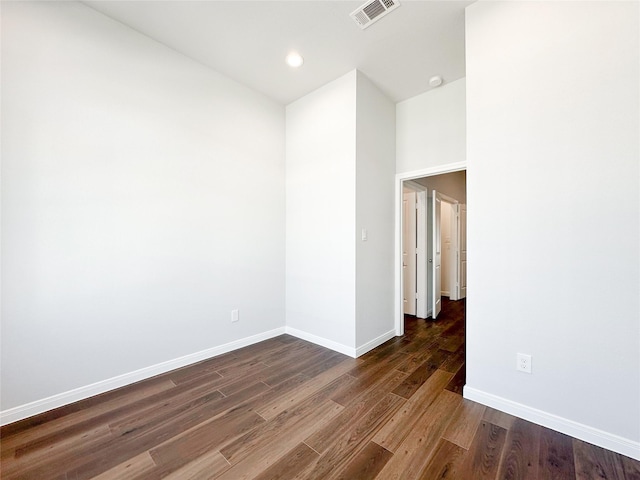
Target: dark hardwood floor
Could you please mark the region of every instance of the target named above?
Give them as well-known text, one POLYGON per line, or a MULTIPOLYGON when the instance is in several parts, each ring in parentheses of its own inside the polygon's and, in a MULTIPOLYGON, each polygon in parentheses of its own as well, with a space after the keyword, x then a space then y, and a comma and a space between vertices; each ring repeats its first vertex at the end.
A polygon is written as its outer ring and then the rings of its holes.
POLYGON ((460 392, 464 383, 464 301, 446 303, 437 322, 406 318, 406 336, 392 339, 357 360, 285 335, 1 428, 1 478, 10 479, 243 479, 463 479, 607 479, 640 480, 639 462, 463 399, 460 392))

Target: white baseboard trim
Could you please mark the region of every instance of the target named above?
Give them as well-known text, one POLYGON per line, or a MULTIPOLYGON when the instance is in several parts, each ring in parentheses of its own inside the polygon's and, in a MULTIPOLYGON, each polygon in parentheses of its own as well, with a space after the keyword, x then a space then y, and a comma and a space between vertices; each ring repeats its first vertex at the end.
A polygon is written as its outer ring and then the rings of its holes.
POLYGON ((396 335, 395 329, 393 329, 368 342, 361 346, 356 349, 356 358, 364 354, 382 344, 390 339, 395 337, 396 335))
POLYGON ((355 348, 344 345, 310 333, 287 326, 285 329, 285 333, 324 347, 349 356, 353 358, 357 357, 355 348))
POLYGON ((396 332, 395 329, 389 331, 357 348, 350 347, 316 335, 290 327, 286 327, 286 333, 296 337, 338 352, 354 358, 358 357, 396 336, 396 332))
POLYGON ((532 422, 598 446, 640 461, 640 443, 561 417, 479 390, 466 386, 462 389, 464 398, 471 400, 532 422))
POLYGON ((4 425, 97 395, 121 387, 179 368, 192 364, 247 346, 281 335, 285 333, 285 326, 237 340, 215 347, 177 358, 85 386, 74 389, 23 405, 8 409, 0 412, 0 425, 4 425))

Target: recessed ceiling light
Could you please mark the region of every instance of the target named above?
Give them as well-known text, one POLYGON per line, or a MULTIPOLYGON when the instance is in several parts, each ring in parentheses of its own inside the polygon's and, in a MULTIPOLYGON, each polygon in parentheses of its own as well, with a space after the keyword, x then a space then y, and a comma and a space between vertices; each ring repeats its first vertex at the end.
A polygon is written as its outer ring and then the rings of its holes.
POLYGON ((298 68, 299 67, 303 64, 304 60, 302 56, 298 53, 296 52, 292 52, 287 55, 286 60, 287 64, 292 67, 294 68, 298 68))

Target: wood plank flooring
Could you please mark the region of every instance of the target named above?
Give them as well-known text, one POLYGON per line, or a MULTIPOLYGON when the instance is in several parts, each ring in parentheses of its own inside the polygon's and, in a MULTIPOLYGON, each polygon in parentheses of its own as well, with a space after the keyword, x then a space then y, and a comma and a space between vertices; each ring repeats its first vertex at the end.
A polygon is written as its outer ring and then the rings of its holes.
POLYGON ((406 317, 406 336, 392 339, 357 360, 285 335, 3 427, 0 429, 2 479, 160 479, 370 479, 456 479, 467 480, 494 479, 603 479, 640 480, 639 462, 463 399, 460 392, 465 381, 464 301, 444 302, 442 314, 436 322, 406 317))

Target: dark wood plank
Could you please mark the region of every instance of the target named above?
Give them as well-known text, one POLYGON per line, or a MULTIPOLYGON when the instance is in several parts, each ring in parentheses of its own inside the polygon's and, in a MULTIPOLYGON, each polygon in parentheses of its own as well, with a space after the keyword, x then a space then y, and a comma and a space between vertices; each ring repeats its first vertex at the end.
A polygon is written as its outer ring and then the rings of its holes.
POLYGON ((327 362, 334 362, 335 365, 345 359, 345 356, 329 350, 319 352, 319 353, 301 361, 300 360, 294 363, 290 363, 279 368, 270 375, 261 380, 268 385, 273 386, 288 379, 293 376, 303 373, 307 369, 315 369, 319 364, 323 365, 327 362))
POLYGON ((435 352, 398 386, 393 392, 394 393, 408 400, 429 378, 439 367, 444 362, 445 357, 440 350, 435 352))
POLYGON ((266 429, 264 435, 256 436, 243 436, 238 442, 230 444, 231 448, 225 447, 220 451, 232 465, 230 469, 224 472, 219 478, 223 480, 236 480, 253 478, 268 468, 283 457, 304 439, 315 425, 322 426, 341 411, 343 407, 329 399, 325 399, 323 394, 315 397, 292 416, 287 413, 265 424, 275 428, 273 436, 269 436, 266 429))
POLYGON ((624 469, 620 456, 608 451, 577 439, 572 440, 573 445, 575 462, 576 479, 581 480, 594 480, 598 479, 617 480, 625 480, 624 469))
POLYGON ((462 401, 463 398, 444 389, 426 410, 420 422, 416 423, 399 447, 380 473, 380 479, 397 478, 418 478, 430 460, 453 413, 462 401))
MULTIPOLYGON (((216 449, 208 452, 182 467, 163 477, 162 480, 209 480, 217 477, 229 469, 230 465, 226 460, 216 449)), ((157 476, 149 474, 153 472, 149 472, 145 475, 134 480, 156 480, 162 477, 157 476)))
POLYGON ((369 442, 349 463, 343 471, 335 477, 338 480, 371 480, 375 478, 393 455, 392 453, 373 442, 369 442))
MULTIPOLYGON (((93 478, 93 480, 131 480, 143 478, 149 478, 153 477, 152 472, 156 465, 148 452, 144 452, 134 457, 126 460, 120 464, 93 478)), ((65 473, 63 478, 67 479, 68 477, 65 473)))
POLYGON ((361 360, 353 369, 348 372, 351 376, 364 380, 373 376, 378 375, 380 371, 390 368, 395 368, 403 362, 407 357, 407 355, 400 352, 395 352, 385 356, 375 357, 365 360, 361 360))
MULTIPOLYGON (((241 398, 258 396, 268 388, 263 384, 247 385, 245 390, 233 396, 226 397, 201 405, 196 408, 186 409, 174 416, 153 419, 149 424, 140 425, 136 430, 123 432, 121 436, 99 450, 93 452, 93 458, 70 470, 68 472, 82 478, 88 478, 116 465, 126 459, 128 455, 141 453, 142 451, 149 450, 190 429, 235 407, 241 398)), ((75 458, 72 463, 78 463, 75 458)))
POLYGON ((259 360, 248 360, 237 364, 235 364, 216 371, 216 372, 223 377, 234 377, 236 378, 246 376, 254 373, 258 371, 269 369, 269 366, 259 360))
POLYGON ((304 443, 300 443, 292 450, 287 453, 276 462, 270 466, 252 480, 289 480, 295 478, 306 470, 312 462, 314 462, 320 455, 304 443))
MULTIPOLYGON (((248 385, 245 390, 234 396, 212 399, 203 403, 196 399, 192 405, 183 406, 179 411, 174 411, 168 416, 154 417, 145 422, 143 418, 134 428, 117 430, 112 440, 102 444, 86 446, 78 446, 77 451, 69 451, 55 458, 54 467, 66 469, 67 475, 79 478, 90 478, 123 462, 127 459, 150 449, 206 420, 216 416, 236 405, 239 398, 258 395, 269 387, 263 384, 248 385)), ((30 465, 29 472, 36 478, 46 478, 53 470, 52 465, 39 465, 36 470, 30 465)))
POLYGON ((497 410, 487 406, 483 419, 488 422, 501 427, 508 431, 512 427, 515 417, 506 413, 497 410))
POLYGON ((454 373, 458 372, 465 362, 465 347, 464 342, 457 351, 452 354, 450 354, 440 367, 442 369, 449 372, 454 373))
POLYGON ((573 447, 571 437, 554 431, 549 429, 542 429, 540 437, 540 447, 539 460, 540 464, 539 473, 540 480, 571 480, 576 478, 575 472, 573 447))
POLYGON ((363 363, 374 363, 379 360, 383 360, 397 353, 401 353, 404 348, 411 344, 411 340, 407 338, 403 337, 396 337, 389 340, 375 349, 372 350, 364 354, 358 359, 363 363))
MULTIPOLYGON (((138 431, 146 425, 150 425, 162 421, 165 417, 177 415, 183 412, 205 406, 215 401, 222 400, 225 396, 217 390, 215 384, 212 386, 206 385, 184 391, 177 390, 170 395, 149 398, 135 405, 133 409, 127 411, 125 415, 114 415, 109 424, 115 435, 127 435, 132 432, 138 431)), ((256 388, 263 389, 256 383, 256 388)))
POLYGON ((0 437, 6 445, 12 436, 17 435, 30 437, 41 432, 50 432, 78 422, 113 409, 117 409, 125 403, 137 400, 161 391, 168 391, 176 386, 167 376, 160 376, 98 395, 67 405, 0 427, 0 437))
POLYGON ((69 456, 69 446, 74 445, 82 445, 84 450, 91 450, 97 448, 113 440, 113 436, 110 431, 108 425, 102 425, 82 434, 65 438, 53 444, 44 446, 36 450, 31 450, 24 454, 16 455, 15 462, 8 462, 4 460, 2 466, 2 478, 9 478, 14 475, 25 472, 27 478, 49 478, 65 473, 65 461, 69 456))
POLYGON ((25 430, 19 431, 8 428, 12 433, 5 437, 3 434, 1 443, 3 458, 9 449, 12 455, 18 448, 25 448, 30 444, 34 446, 38 444, 45 446, 60 441, 66 437, 75 435, 79 432, 85 432, 96 426, 102 425, 117 416, 127 414, 136 410, 149 398, 167 398, 179 392, 171 381, 166 379, 161 380, 151 379, 147 385, 143 382, 131 386, 131 392, 124 389, 118 389, 117 393, 109 395, 104 394, 79 402, 71 407, 72 413, 64 414, 65 408, 59 409, 16 423, 22 425, 25 430), (87 405, 84 409, 74 410, 79 405, 87 405))
POLYGON ((396 366, 396 370, 410 374, 413 372, 429 358, 433 353, 435 351, 432 344, 429 343, 419 350, 415 352, 407 354, 404 352, 400 353, 405 353, 403 361, 396 366))
POLYGON ((362 448, 367 445, 375 433, 404 402, 401 398, 388 393, 384 398, 365 414, 358 417, 347 427, 342 421, 335 431, 328 434, 333 422, 328 422, 325 428, 319 430, 317 434, 311 436, 304 442, 322 454, 305 478, 323 480, 330 477, 351 462, 362 448))
POLYGON ((351 387, 340 394, 333 397, 332 399, 343 406, 347 406, 359 402, 361 397, 367 395, 372 389, 383 388, 388 391, 393 388, 408 375, 404 373, 395 371, 394 366, 402 359, 403 355, 395 355, 391 357, 389 362, 382 365, 377 368, 367 368, 359 371, 359 376, 353 376, 353 369, 346 372, 355 379, 351 387))
MULTIPOLYGON (((320 453, 325 451, 340 438, 346 435, 353 440, 351 432, 356 431, 360 436, 370 430, 370 423, 381 424, 387 415, 392 414, 406 402, 394 395, 388 394, 390 386, 371 389, 368 395, 362 397, 356 402, 347 407, 334 419, 322 429, 318 429, 311 435, 305 439, 305 443, 320 453)), ((400 373, 391 371, 392 376, 400 373)))
POLYGON ((466 459, 460 469, 459 479, 487 480, 493 480, 497 478, 500 461, 502 456, 507 432, 504 428, 492 424, 486 421, 482 421, 479 426, 473 441, 466 455, 466 459))
POLYGON ((441 439, 438 443, 432 458, 428 463, 420 475, 420 480, 455 480, 461 478, 459 470, 467 452, 465 449, 446 440, 441 439))
POLYGON ((334 365, 332 361, 327 361, 324 365, 329 368, 320 374, 310 378, 302 373, 295 378, 300 378, 304 380, 293 388, 288 388, 290 381, 286 381, 279 384, 272 388, 271 392, 257 400, 255 406, 256 411, 262 416, 268 420, 274 418, 286 410, 294 408, 299 403, 325 389, 332 391, 337 395, 350 388, 355 379, 345 374, 351 367, 352 363, 351 359, 346 359, 334 365), (329 386, 339 378, 341 383, 341 387, 331 390, 329 386), (282 390, 281 386, 286 386, 288 387, 282 390))
POLYGON ((462 395, 463 389, 466 382, 466 369, 464 363, 456 373, 450 382, 447 386, 446 389, 452 392, 462 395))
POLYGON ((221 416, 217 417, 211 421, 202 423, 181 435, 172 438, 160 445, 151 449, 150 453, 157 467, 156 471, 164 475, 185 465, 210 451, 220 450, 224 445, 250 431, 255 427, 265 422, 263 418, 249 410, 233 409, 221 416))
POLYGON ((626 480, 640 480, 640 461, 632 459, 626 456, 620 456, 621 461, 623 466, 623 469, 626 480))
POLYGON ((444 387, 451 380, 451 374, 438 370, 432 375, 404 405, 378 432, 373 439, 378 444, 395 453, 405 439, 413 429, 415 425, 419 423, 430 406, 442 392, 444 387))
POLYGON ((524 420, 517 418, 512 427, 507 434, 505 445, 499 472, 499 478, 506 480, 535 480, 538 478, 540 441, 541 427, 524 420))
POLYGON ((455 353, 461 348, 464 343, 465 339, 463 330, 456 330, 456 332, 445 339, 440 345, 441 349, 451 353, 455 353))
POLYGON ((180 368, 166 374, 176 385, 189 382, 200 377, 207 376, 213 374, 218 370, 231 366, 236 365, 248 360, 256 360, 260 361, 264 356, 268 356, 274 352, 281 352, 291 348, 281 341, 281 337, 276 337, 271 339, 251 345, 241 349, 232 351, 197 363, 180 368))
POLYGON ((290 436, 302 435, 300 439, 296 444, 301 442, 313 432, 318 426, 313 421, 321 405, 334 417, 344 408, 329 400, 335 392, 347 387, 352 380, 349 376, 343 375, 324 388, 302 401, 290 410, 285 410, 273 419, 261 425, 219 450, 229 462, 235 465, 242 459, 252 454, 252 451, 276 443, 278 438, 284 437, 288 441, 290 436), (333 405, 340 407, 334 408, 333 405))
POLYGON ((443 438, 463 448, 468 450, 475 436, 478 427, 485 411, 486 407, 477 403, 468 400, 464 400, 454 414, 449 425, 443 434, 443 438))

